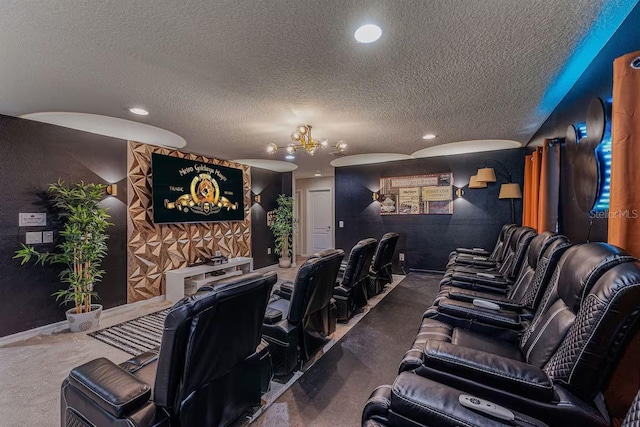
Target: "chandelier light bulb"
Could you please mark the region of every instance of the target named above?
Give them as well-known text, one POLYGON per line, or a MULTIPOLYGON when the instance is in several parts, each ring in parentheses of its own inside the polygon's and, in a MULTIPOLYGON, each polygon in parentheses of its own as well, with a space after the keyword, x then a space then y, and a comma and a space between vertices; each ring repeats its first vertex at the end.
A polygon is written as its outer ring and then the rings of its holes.
POLYGON ((296 148, 294 144, 289 144, 287 147, 287 153, 292 154, 294 154, 296 150, 296 148))
POLYGON ((299 125, 297 129, 297 132, 301 135, 305 135, 308 131, 308 127, 304 125, 299 125))
POLYGON ((327 139, 324 139, 320 141, 320 145, 323 147, 327 147, 329 143, 327 139))
POLYGON ((295 141, 299 141, 301 137, 301 135, 296 131, 291 134, 291 139, 295 141))
POLYGON ((278 149, 277 145, 275 143, 271 143, 267 145, 267 152, 270 154, 274 154, 278 149))
POLYGON ((336 145, 336 149, 340 152, 346 150, 347 146, 347 145, 345 142, 341 140, 336 145))

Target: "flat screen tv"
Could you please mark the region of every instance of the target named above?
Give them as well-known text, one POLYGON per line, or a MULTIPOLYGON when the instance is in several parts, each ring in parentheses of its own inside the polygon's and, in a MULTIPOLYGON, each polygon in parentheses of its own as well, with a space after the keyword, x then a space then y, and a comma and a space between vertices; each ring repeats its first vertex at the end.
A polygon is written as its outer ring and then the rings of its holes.
POLYGON ((152 153, 152 198, 154 223, 160 224, 177 223, 232 221, 242 221, 244 217, 244 206, 243 173, 241 169, 232 168, 175 157, 152 153))

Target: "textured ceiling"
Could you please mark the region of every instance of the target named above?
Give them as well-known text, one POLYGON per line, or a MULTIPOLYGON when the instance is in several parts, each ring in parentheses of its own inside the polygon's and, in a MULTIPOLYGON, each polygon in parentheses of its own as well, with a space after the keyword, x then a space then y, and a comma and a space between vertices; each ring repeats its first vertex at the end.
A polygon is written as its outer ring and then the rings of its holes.
MULTIPOLYGON (((564 67, 565 61, 595 21, 605 1, 511 0, 454 1, 450 0, 383 0, 379 1, 337 0, 260 1, 156 0, 152 2, 45 0, 4 0, 0 17, 0 113, 16 116, 41 111, 65 111, 91 113, 127 118, 162 127, 187 139, 187 150, 226 159, 268 157, 264 150, 267 143, 287 144, 296 124, 312 124, 315 136, 348 142, 348 154, 391 152, 409 154, 427 146, 464 140, 505 139, 527 142, 555 106, 539 107, 546 88, 564 67), (352 38, 355 28, 371 21, 383 27, 382 39, 370 45, 359 44, 352 38), (144 119, 130 114, 127 107, 143 106, 152 113, 144 119), (420 137, 429 131, 439 136, 428 143, 420 137)), ((332 175, 331 155, 324 153, 312 157, 299 153, 297 176, 311 176, 317 169, 332 175)))

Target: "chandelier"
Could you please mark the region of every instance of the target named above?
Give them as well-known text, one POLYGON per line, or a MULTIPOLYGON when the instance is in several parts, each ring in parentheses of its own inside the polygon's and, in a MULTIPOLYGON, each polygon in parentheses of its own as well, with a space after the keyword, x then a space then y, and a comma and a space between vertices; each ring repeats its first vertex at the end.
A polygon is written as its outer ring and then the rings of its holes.
MULTIPOLYGON (((274 143, 270 143, 267 147, 267 152, 270 154, 274 154, 280 149, 286 149, 288 154, 292 155, 299 149, 305 150, 308 154, 313 155, 318 149, 328 147, 330 143, 325 139, 318 141, 313 139, 311 134, 312 130, 312 126, 308 125, 299 125, 291 135, 291 140, 294 142, 284 146, 279 146, 274 143)), ((334 146, 338 152, 342 152, 347 148, 347 144, 341 140, 334 146)))

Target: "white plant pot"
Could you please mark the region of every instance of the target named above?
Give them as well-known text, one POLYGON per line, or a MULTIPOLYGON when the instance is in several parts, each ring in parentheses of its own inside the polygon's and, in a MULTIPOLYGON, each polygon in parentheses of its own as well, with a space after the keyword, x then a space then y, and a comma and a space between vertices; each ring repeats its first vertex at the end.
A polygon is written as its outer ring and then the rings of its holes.
POLYGON ((71 332, 80 332, 85 331, 99 327, 100 316, 104 306, 97 304, 92 304, 90 312, 83 313, 79 314, 75 313, 75 307, 66 311, 66 316, 69 326, 71 332))
POLYGON ((281 257, 283 258, 279 258, 279 267, 282 268, 289 268, 291 265, 291 258, 287 257, 281 257))

